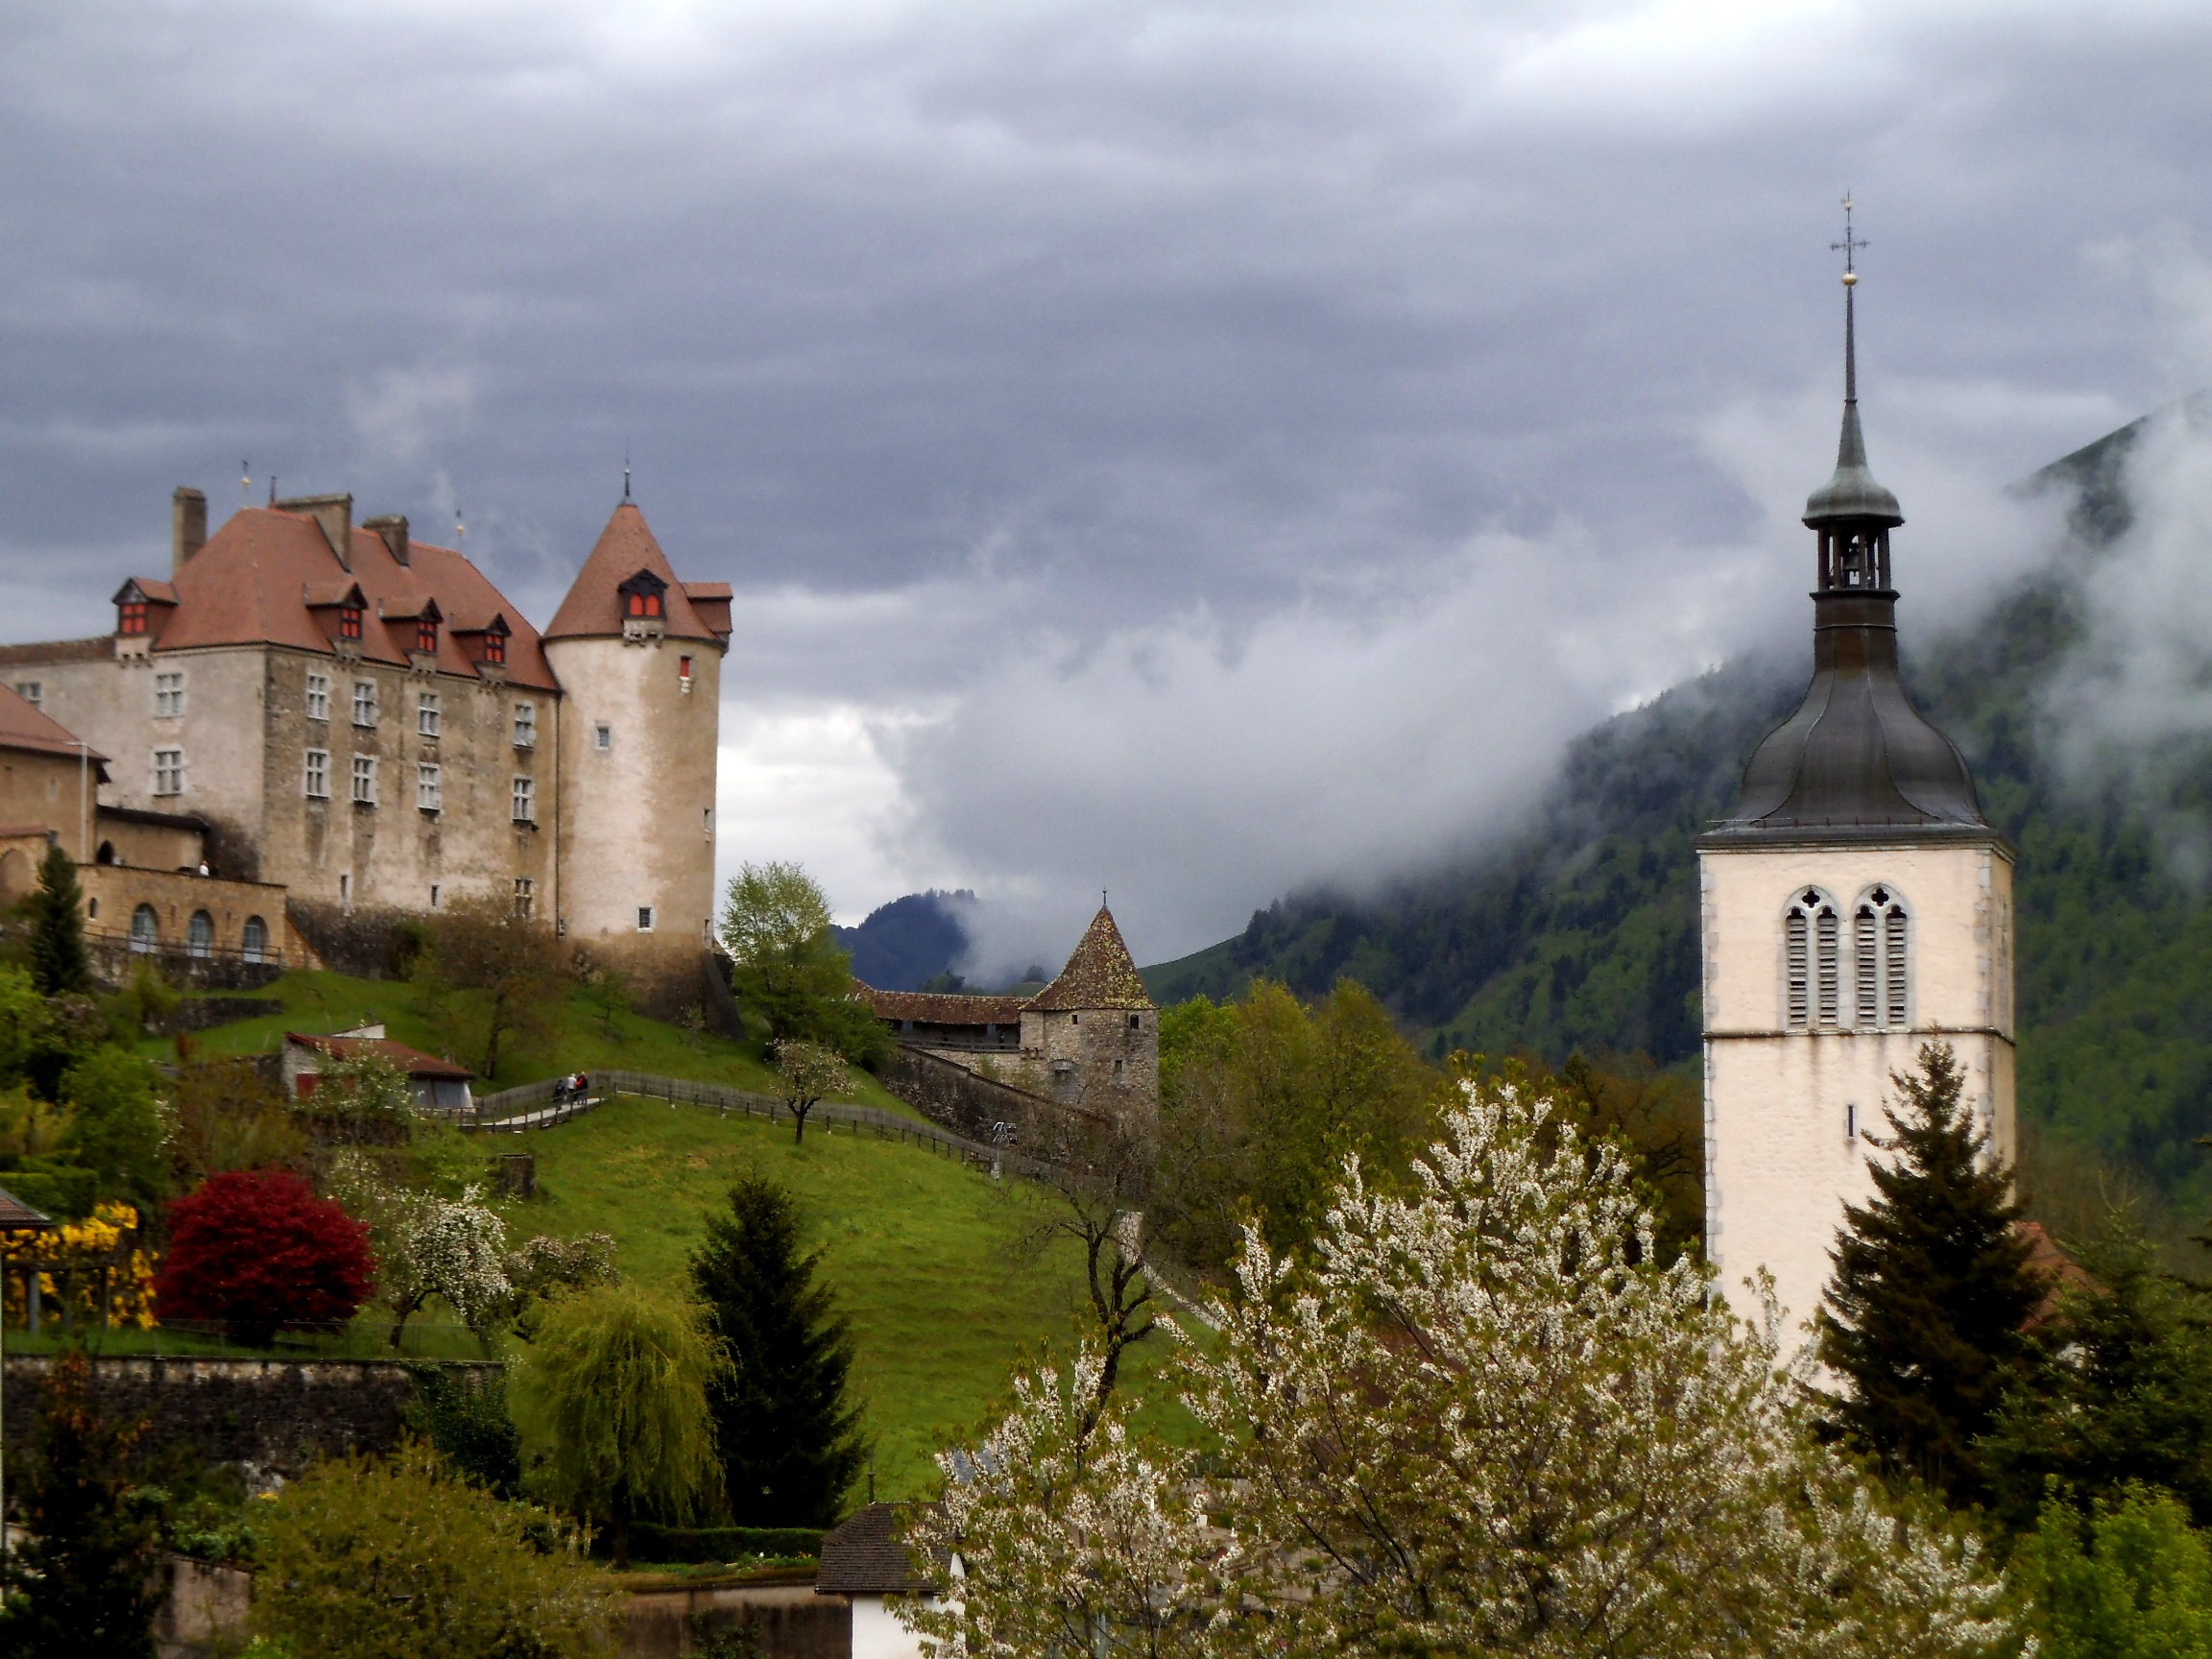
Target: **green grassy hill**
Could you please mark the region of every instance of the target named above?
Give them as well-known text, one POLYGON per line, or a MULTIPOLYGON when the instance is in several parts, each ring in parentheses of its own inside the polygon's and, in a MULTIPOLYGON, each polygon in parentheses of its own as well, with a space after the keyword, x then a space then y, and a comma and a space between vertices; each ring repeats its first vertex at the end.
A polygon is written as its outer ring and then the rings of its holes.
MULTIPOLYGON (((813 1125, 797 1144, 788 1126, 626 1096, 555 1129, 481 1137, 485 1155, 527 1150, 536 1156, 541 1197, 504 1206, 512 1238, 603 1230, 615 1237, 619 1267, 631 1281, 686 1294, 686 1260, 735 1176, 757 1169, 792 1189, 823 1255, 823 1270, 853 1321, 860 1358, 855 1378, 878 1446, 877 1491, 884 1499, 926 1495, 936 1477, 931 1454, 974 1430, 1003 1394, 1021 1354, 1070 1347, 1081 1307, 1081 1264, 1070 1246, 1033 1247, 1046 1197, 1017 1179, 996 1184, 983 1172, 917 1147, 813 1125)), ((504 1083, 612 1066, 773 1093, 776 1081, 757 1044, 734 1043, 625 1014, 613 1031, 581 993, 565 1008, 548 1044, 518 1060, 504 1083)), ((201 1054, 258 1053, 277 1046, 286 1029, 324 1032, 381 1020, 393 1039, 434 1051, 439 1045, 408 984, 298 972, 251 996, 282 1000, 283 1010, 211 1028, 190 1039, 201 1054)), ((851 1100, 912 1112, 873 1079, 859 1074, 851 1100)), ((1132 1386, 1142 1388, 1167 1341, 1164 1333, 1127 1366, 1132 1386)), ((154 1340, 116 1336, 109 1346, 134 1350, 154 1340)), ((1154 1419, 1172 1426, 1174 1408, 1156 1402, 1154 1419)), ((147 1040, 149 1053, 171 1053, 170 1040, 147 1040)), ((456 1353, 476 1350, 458 1333, 456 1353)))
MULTIPOLYGON (((811 1127, 799 1144, 785 1126, 627 1097, 561 1127, 493 1140, 495 1150, 535 1152, 542 1197, 509 1211, 515 1236, 605 1230, 616 1236, 624 1275, 648 1286, 680 1291, 707 1213, 720 1205, 733 1178, 756 1170, 791 1189, 807 1215, 827 1277, 853 1321, 859 1354, 855 1377, 878 1445, 878 1496, 903 1499, 928 1494, 936 1477, 931 1454, 973 1431, 1004 1393, 1016 1358, 1047 1343, 1065 1351, 1078 1307, 1081 1269, 1070 1246, 1037 1252, 1024 1246, 1046 1200, 1019 1180, 994 1184, 986 1174, 913 1146, 811 1127)), ((1157 1352, 1135 1364, 1134 1386, 1149 1376, 1157 1352)))
MULTIPOLYGON (((2047 470, 2040 482, 2075 491, 2078 547, 2065 565, 1999 596, 1974 624, 1945 637, 1906 637, 1906 681, 1924 708, 1970 757, 1987 815, 2018 844, 2020 1100, 2031 1187, 2047 1213, 2069 1222, 2096 1202, 2100 1166, 2167 1206, 2169 1235, 2212 1212, 2212 1163, 2194 1141, 2212 1131, 2212 920, 2185 861, 2161 855, 2177 843, 2200 851, 2212 788, 2212 740, 2164 756, 2159 795, 2083 789, 2056 762, 2043 696, 2082 633, 2082 584, 2095 579, 2097 553, 2128 525, 2122 463, 2140 426, 2122 431, 2047 470)), ((1694 835, 1729 806, 1747 753, 1802 695, 1807 669, 1799 657, 1737 662, 1594 730, 1571 746, 1552 787, 1520 830, 1475 858, 1358 902, 1324 890, 1290 896, 1255 914, 1242 935, 1145 973, 1157 998, 1232 994, 1260 974, 1314 996, 1347 974, 1374 990, 1432 1052, 1533 1050, 1555 1062, 1576 1047, 1644 1051, 1665 1065, 1695 1066, 1699 1026, 1694 835)))

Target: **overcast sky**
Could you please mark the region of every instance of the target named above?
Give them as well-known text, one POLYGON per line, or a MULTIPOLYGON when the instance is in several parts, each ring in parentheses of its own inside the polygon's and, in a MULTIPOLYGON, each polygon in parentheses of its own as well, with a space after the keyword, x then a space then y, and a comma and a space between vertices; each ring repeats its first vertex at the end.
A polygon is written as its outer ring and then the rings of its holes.
POLYGON ((1940 620, 2048 547, 2045 528, 2000 492, 2029 469, 2212 377, 2212 9, 2200 4, 1328 4, 657 3, 69 3, 0 11, 0 636, 100 633, 122 576, 166 569, 167 492, 199 484, 219 511, 251 493, 351 490, 358 513, 403 511, 435 541, 466 511, 469 553, 541 622, 619 494, 626 449, 643 508, 681 573, 737 587, 724 715, 722 858, 802 858, 848 918, 917 886, 973 886, 1000 906, 1003 955, 1063 951, 1102 886, 1144 961, 1205 945, 1288 886, 1371 879, 1480 834, 1534 787, 1571 732, 1749 643, 1798 640, 1811 552, 1795 513, 1831 466, 1839 383, 1839 196, 1861 204, 1863 401, 1875 470, 1905 499, 1897 560, 1909 628, 1940 620))

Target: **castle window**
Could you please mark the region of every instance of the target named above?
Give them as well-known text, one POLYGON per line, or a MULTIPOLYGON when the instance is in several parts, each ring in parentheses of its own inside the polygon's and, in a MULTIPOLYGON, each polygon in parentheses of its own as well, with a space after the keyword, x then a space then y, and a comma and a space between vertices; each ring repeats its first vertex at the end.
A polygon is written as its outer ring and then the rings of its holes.
POLYGON ((1791 1029, 1836 1028, 1840 1019, 1839 917, 1834 902, 1816 889, 1807 889, 1796 895, 1785 919, 1784 979, 1785 1022, 1791 1029))
POLYGON ((513 779, 511 815, 514 822, 520 824, 534 823, 535 818, 535 788, 534 778, 518 775, 513 779))
POLYGON ((516 878, 514 881, 513 900, 515 915, 529 920, 534 914, 535 895, 534 879, 527 878, 516 878))
POLYGON ((14 688, 23 699, 35 708, 42 708, 43 694, 42 683, 35 681, 18 682, 14 688))
POLYGON ((487 664, 501 665, 505 664, 507 637, 503 631, 493 630, 484 635, 484 651, 483 660, 487 664))
POLYGON ((679 679, 681 690, 685 694, 689 694, 693 685, 693 658, 688 655, 684 655, 679 658, 679 679))
POLYGON ((158 796, 177 796, 182 794, 184 787, 184 754, 180 748, 164 748, 154 751, 154 795, 158 796))
POLYGON ((422 762, 418 767, 418 805, 420 809, 426 812, 442 811, 442 781, 441 766, 422 762))
POLYGON ((1142 1028, 1141 1015, 1131 1014, 1128 1018, 1128 1027, 1134 1030, 1142 1028))
POLYGON ((140 902, 133 911, 130 928, 130 946, 132 952, 147 953, 156 950, 158 940, 158 917, 153 905, 140 902))
POLYGON ((418 729, 420 736, 436 737, 440 735, 442 712, 441 694, 430 692, 419 693, 418 704, 418 729))
POLYGON ((97 897, 89 897, 86 902, 88 919, 96 921, 99 916, 99 901, 97 897))
POLYGON ((373 805, 376 803, 376 760, 373 757, 354 756, 351 761, 351 799, 356 805, 373 805))
POLYGON ((643 588, 632 589, 626 596, 626 615, 635 618, 658 618, 663 615, 663 602, 661 593, 643 588))
POLYGON ((435 910, 441 907, 442 890, 441 883, 431 883, 429 890, 429 908, 435 910))
POLYGON ((534 704, 527 702, 517 702, 514 709, 514 747, 527 749, 535 747, 537 733, 536 709, 534 704))
POLYGON ((593 727, 593 736, 594 748, 601 753, 611 752, 613 745, 613 735, 611 724, 599 723, 593 727))
POLYGON ((187 950, 190 955, 197 958, 205 958, 211 955, 213 950, 214 925, 210 914, 204 910, 197 910, 189 918, 187 933, 187 950))
POLYGON ((249 963, 260 963, 268 960, 268 928, 265 920, 256 914, 248 918, 243 926, 241 946, 243 958, 249 963))
POLYGON ((418 620, 416 651, 422 654, 434 655, 438 648, 438 624, 435 618, 425 615, 418 620))
POLYGON ((304 795, 311 799, 327 799, 329 792, 329 756, 326 750, 310 749, 305 752, 304 770, 304 795))
POLYGON ((654 930, 655 913, 653 905, 637 906, 637 930, 640 932, 650 932, 654 930))
POLYGON ((308 719, 318 721, 328 721, 330 683, 327 675, 310 671, 305 678, 305 712, 308 719))
POLYGON ((339 897, 342 907, 349 908, 352 896, 352 886, 350 873, 341 873, 339 879, 339 897))
POLYGON ((145 600, 135 598, 120 601, 118 608, 118 634, 125 636, 145 636, 149 631, 149 606, 145 600))
POLYGON ((185 710, 184 675, 180 672, 165 672, 155 675, 155 714, 156 718, 174 718, 182 716, 185 710))
POLYGON ((373 728, 377 720, 376 689, 373 681, 359 680, 354 683, 352 699, 353 722, 357 727, 373 728))
POLYGON ((357 604, 347 603, 340 606, 338 634, 341 639, 359 641, 363 636, 363 607, 357 604))

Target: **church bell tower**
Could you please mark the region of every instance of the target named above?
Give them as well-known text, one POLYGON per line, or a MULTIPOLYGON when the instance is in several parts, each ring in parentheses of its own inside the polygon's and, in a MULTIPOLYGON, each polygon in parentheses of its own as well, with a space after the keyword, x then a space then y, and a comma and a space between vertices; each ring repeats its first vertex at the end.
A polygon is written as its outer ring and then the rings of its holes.
POLYGON ((1984 819, 1965 758, 1911 704, 1899 676, 1890 534, 1905 522, 1896 498, 1870 474, 1856 397, 1854 250, 1846 201, 1845 394, 1837 469, 1804 511, 1816 543, 1813 677, 1800 709, 1762 742, 1745 769, 1738 806, 1699 840, 1708 1251, 1739 1312, 1759 1315, 1745 1279, 1769 1271, 1783 1310, 1786 1350, 1819 1305, 1844 1204, 1872 1196, 1870 1136, 1887 1131, 1881 1108, 1897 1097, 1890 1074, 1913 1070, 1923 1043, 1949 1042, 1965 1069, 1966 1096, 2002 1159, 2015 1153, 2011 847, 1984 819))

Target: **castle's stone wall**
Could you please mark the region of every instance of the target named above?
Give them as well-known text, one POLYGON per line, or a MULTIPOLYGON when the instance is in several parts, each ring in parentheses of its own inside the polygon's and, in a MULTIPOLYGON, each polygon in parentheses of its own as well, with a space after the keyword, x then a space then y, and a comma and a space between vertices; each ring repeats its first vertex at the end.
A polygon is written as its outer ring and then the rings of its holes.
MULTIPOLYGON (((417 1392, 414 1372, 399 1362, 238 1358, 177 1358, 105 1355, 92 1358, 92 1392, 103 1413, 126 1417, 150 1414, 152 1440, 181 1436, 199 1447, 211 1458, 293 1477, 323 1456, 356 1451, 387 1451, 399 1443, 405 1410, 417 1392)), ((12 1455, 26 1444, 52 1360, 42 1356, 9 1357, 6 1362, 5 1434, 12 1455)), ((496 1369, 489 1364, 454 1367, 466 1375, 483 1375, 496 1369)))
POLYGON ((545 652, 565 688, 559 739, 563 777, 559 907, 569 939, 644 973, 658 960, 692 979, 714 910, 714 825, 721 648, 694 639, 577 637, 548 640, 545 652), (639 927, 639 911, 653 909, 651 930, 639 927))
POLYGON ((279 886, 224 879, 173 871, 116 865, 81 865, 76 872, 84 897, 86 936, 97 947, 105 943, 126 952, 134 911, 143 903, 156 913, 156 950, 163 959, 187 952, 192 915, 204 912, 212 928, 211 951, 219 957, 242 956, 247 921, 257 916, 264 924, 267 952, 275 959, 297 966, 301 958, 285 915, 285 890, 279 886))
POLYGON ((1703 917, 1708 1243, 1723 1285, 1742 1311, 1753 1315, 1757 1305, 1742 1282, 1764 1266, 1771 1275, 1791 1334, 1815 1310, 1832 1266, 1828 1258, 1846 1202, 1863 1203, 1873 1193, 1867 1135, 1885 1133, 1882 1106, 1897 1097, 1891 1075, 1914 1070, 1922 1044, 1950 1042, 1966 1070, 1965 1092, 2004 1160, 2015 1156, 2011 862, 1994 843, 1705 850, 1700 855, 1703 917), (1790 1030, 1787 1017, 1785 916, 1793 896, 1815 886, 1834 899, 1846 917, 1842 947, 1848 1003, 1849 915, 1863 893, 1878 884, 1902 899, 1910 915, 1907 1023, 1902 1029, 1790 1030))
POLYGON ((0 828, 35 828, 60 830, 63 849, 74 854, 83 839, 81 805, 88 805, 96 793, 97 768, 82 771, 78 757, 34 751, 0 749, 0 828))
POLYGON ((1129 1123, 1156 1118, 1159 1099, 1158 1014, 1153 1010, 1025 1010, 1022 1017, 1022 1060, 1029 1087, 1066 1104, 1078 1105, 1129 1123))

